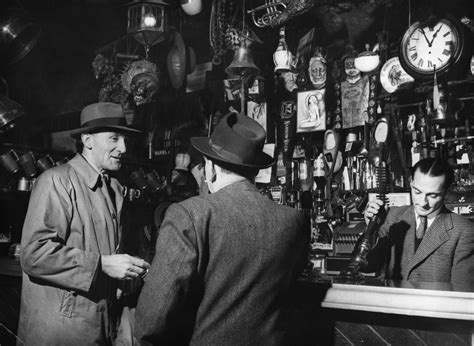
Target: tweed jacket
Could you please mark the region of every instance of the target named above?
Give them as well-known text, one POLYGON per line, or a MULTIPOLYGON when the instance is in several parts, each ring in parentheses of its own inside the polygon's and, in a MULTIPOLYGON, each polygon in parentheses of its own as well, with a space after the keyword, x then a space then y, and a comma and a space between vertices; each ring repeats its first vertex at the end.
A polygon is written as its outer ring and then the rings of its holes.
POLYGON ((306 264, 310 230, 308 222, 295 209, 278 205, 258 192, 255 186, 246 180, 227 186, 215 193, 202 197, 198 196, 170 206, 166 213, 157 239, 155 256, 137 305, 135 329, 138 340, 144 345, 152 344, 175 345, 180 344, 203 345, 278 345, 282 343, 285 327, 284 316, 282 312, 290 285, 306 264))
POLYGON ((122 187, 115 178, 111 178, 111 185, 115 193, 115 210, 98 172, 79 154, 67 163, 47 170, 39 176, 31 195, 22 233, 21 246, 21 262, 23 274, 19 327, 19 337, 28 345, 80 345, 103 344, 109 342, 115 323, 111 314, 116 296, 116 282, 100 271, 100 254, 108 255, 114 253, 119 243, 120 229, 120 215, 123 200, 122 187))
POLYGON ((421 242, 415 252, 415 230, 416 226, 414 206, 391 207, 384 223, 379 231, 378 245, 368 254, 369 268, 374 269, 385 263, 386 279, 434 282, 445 282, 455 284, 465 284, 474 285, 474 224, 465 218, 444 208, 427 230, 421 242))

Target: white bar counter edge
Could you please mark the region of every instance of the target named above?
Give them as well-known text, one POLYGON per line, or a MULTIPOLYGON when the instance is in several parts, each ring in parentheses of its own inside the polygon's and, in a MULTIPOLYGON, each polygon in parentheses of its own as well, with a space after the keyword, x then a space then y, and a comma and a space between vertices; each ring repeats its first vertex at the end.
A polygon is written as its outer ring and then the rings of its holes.
POLYGON ((425 285, 433 286, 428 289, 421 288, 387 287, 338 283, 332 283, 322 303, 322 307, 373 312, 388 313, 413 316, 417 316, 441 318, 474 321, 474 292, 455 291, 439 289, 439 290, 432 288, 437 286, 435 282, 431 285, 425 282, 425 285))

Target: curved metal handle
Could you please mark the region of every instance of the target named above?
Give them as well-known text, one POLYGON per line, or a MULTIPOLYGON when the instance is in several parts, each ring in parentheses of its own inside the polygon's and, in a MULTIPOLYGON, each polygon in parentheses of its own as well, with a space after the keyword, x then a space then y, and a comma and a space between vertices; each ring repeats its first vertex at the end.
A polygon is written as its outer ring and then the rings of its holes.
POLYGON ((280 1, 271 0, 262 5, 261 5, 251 10, 248 10, 247 13, 252 14, 252 19, 254 23, 257 27, 262 28, 270 25, 272 21, 282 13, 287 8, 286 4, 280 1), (262 14, 258 14, 261 16, 258 18, 256 14, 260 11, 266 11, 262 14))

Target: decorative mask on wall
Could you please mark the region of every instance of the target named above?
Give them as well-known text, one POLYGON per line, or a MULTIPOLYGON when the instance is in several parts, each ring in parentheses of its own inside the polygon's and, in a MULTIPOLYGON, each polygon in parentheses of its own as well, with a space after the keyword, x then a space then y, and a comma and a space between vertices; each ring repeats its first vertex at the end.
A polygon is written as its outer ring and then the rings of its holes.
POLYGON ((152 102, 159 89, 159 74, 157 66, 149 61, 145 60, 142 60, 131 63, 122 75, 122 85, 128 92, 132 94, 134 101, 137 105, 141 105, 152 102))
POLYGON ((326 82, 327 70, 326 60, 323 54, 323 47, 316 47, 314 55, 310 60, 308 67, 308 71, 310 79, 313 85, 317 90, 324 87, 326 82))
POLYGON ((141 73, 133 77, 131 84, 131 94, 133 95, 133 99, 136 105, 139 106, 145 104, 150 103, 154 101, 154 97, 157 93, 159 89, 159 83, 158 79, 154 74, 150 73, 141 73))
POLYGON ((296 83, 298 75, 298 73, 299 72, 290 70, 291 71, 282 72, 281 75, 282 80, 283 78, 285 89, 290 92, 298 88, 298 87, 296 83))

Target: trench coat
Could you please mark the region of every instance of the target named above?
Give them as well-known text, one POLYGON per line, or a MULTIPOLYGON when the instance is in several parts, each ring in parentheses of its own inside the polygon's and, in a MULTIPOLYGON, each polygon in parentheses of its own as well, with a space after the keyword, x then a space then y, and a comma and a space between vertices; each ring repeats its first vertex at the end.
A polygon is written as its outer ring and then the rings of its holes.
POLYGON ((168 208, 159 231, 155 255, 137 304, 135 327, 136 336, 142 345, 154 344, 171 345, 282 345, 288 323, 285 307, 289 297, 289 288, 306 264, 310 232, 309 222, 293 208, 281 206, 259 193, 255 186, 246 180, 229 185, 210 195, 193 197, 168 208))
POLYGON ((111 178, 111 186, 115 195, 115 208, 100 177, 100 174, 78 153, 73 159, 62 165, 47 170, 39 176, 32 191, 22 232, 21 247, 21 263, 23 271, 23 278, 18 336, 27 345, 88 345, 109 343, 114 334, 117 282, 101 272, 100 255, 109 255, 115 252, 120 241, 120 214, 123 202, 123 188, 115 178, 111 178))
POLYGON ((463 285, 474 285, 474 224, 464 217, 453 213, 444 207, 439 215, 426 231, 424 237, 415 252, 415 231, 416 227, 415 214, 413 206, 391 207, 384 223, 379 230, 379 238, 376 246, 368 255, 369 266, 373 269, 384 266, 385 275, 387 279, 431 282, 442 282, 463 285))

